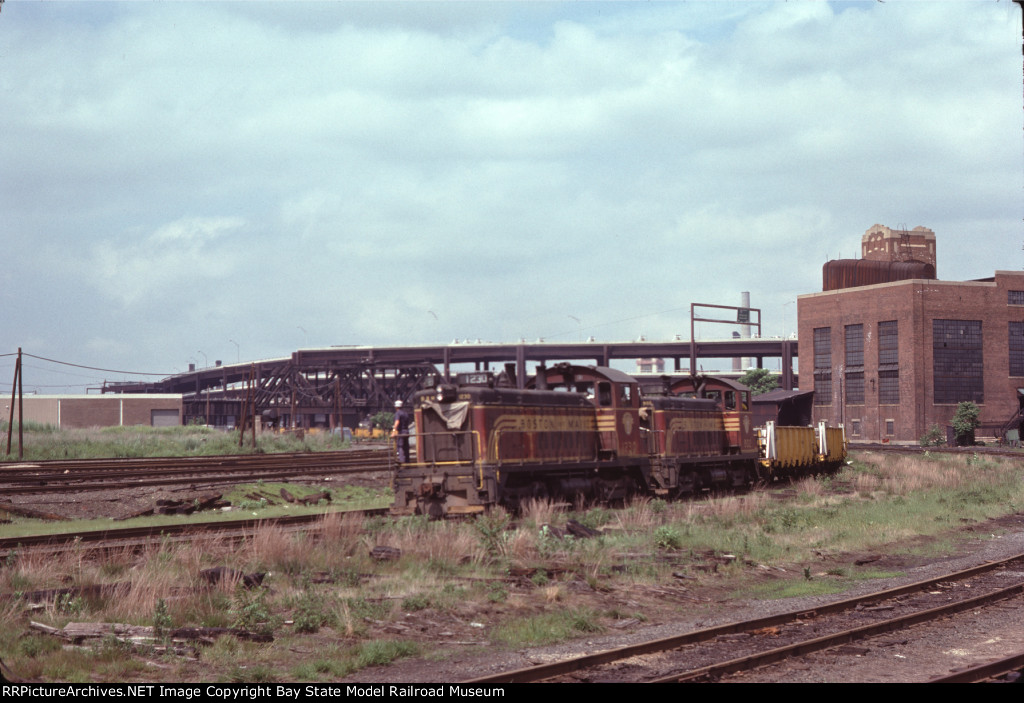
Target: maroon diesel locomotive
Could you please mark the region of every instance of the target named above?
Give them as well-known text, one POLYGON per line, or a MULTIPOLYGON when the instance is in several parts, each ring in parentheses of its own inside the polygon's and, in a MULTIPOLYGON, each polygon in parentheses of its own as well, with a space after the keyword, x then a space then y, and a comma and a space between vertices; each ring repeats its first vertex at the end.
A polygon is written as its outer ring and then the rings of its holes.
POLYGON ((725 379, 706 379, 695 387, 676 387, 663 394, 642 394, 637 379, 612 368, 560 364, 540 371, 526 389, 497 388, 490 374, 469 374, 468 383, 443 386, 414 395, 416 460, 400 466, 395 477, 393 514, 426 514, 434 517, 478 513, 495 504, 515 508, 530 498, 577 499, 616 501, 638 494, 672 497, 718 488, 743 488, 758 480, 758 445, 750 414, 749 389, 725 379))

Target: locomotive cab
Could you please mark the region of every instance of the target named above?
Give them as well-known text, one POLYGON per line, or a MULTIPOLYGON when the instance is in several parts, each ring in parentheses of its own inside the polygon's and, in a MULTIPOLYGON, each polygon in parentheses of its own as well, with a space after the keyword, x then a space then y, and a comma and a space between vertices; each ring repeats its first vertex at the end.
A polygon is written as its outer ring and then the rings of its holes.
POLYGON ((726 436, 725 449, 729 454, 746 454, 757 451, 757 441, 753 426, 750 398, 750 389, 744 385, 727 378, 715 377, 687 377, 672 383, 670 392, 674 395, 679 395, 709 399, 715 401, 718 409, 722 414, 726 436))
POLYGON ((608 367, 588 366, 576 366, 565 363, 548 368, 540 368, 528 387, 583 393, 595 409, 600 446, 600 458, 605 459, 647 456, 646 439, 643 435, 643 422, 639 384, 634 378, 620 371, 608 367))

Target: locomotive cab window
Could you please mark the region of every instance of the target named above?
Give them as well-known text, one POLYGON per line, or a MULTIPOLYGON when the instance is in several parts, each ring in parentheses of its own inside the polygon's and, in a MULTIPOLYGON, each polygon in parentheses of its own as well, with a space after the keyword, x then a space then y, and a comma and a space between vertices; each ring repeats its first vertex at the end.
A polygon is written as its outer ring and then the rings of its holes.
POLYGON ((743 412, 749 411, 749 398, 750 394, 749 391, 741 391, 740 394, 741 407, 740 408, 743 412))
POLYGON ((610 382, 598 382, 598 401, 600 406, 612 406, 612 390, 610 382))
POLYGON ((722 406, 722 396, 721 391, 717 390, 705 390, 702 397, 716 401, 719 408, 723 407, 722 406))
POLYGON ((725 409, 729 411, 736 411, 736 391, 725 391, 725 409))
POLYGON ((623 384, 619 386, 619 401, 618 405, 621 407, 633 407, 633 400, 636 396, 630 384, 623 384))

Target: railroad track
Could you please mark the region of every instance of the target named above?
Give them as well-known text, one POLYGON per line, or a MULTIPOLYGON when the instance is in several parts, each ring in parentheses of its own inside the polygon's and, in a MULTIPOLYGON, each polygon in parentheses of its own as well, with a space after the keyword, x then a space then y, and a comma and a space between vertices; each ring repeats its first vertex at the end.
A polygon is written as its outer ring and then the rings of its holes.
MULTIPOLYGON (((69 549, 102 550, 144 547, 152 544, 154 540, 169 541, 181 541, 190 540, 200 535, 216 534, 220 537, 243 539, 252 535, 255 529, 269 525, 298 530, 303 529, 322 521, 327 513, 246 519, 195 522, 44 535, 33 535, 0 539, 0 562, 7 556, 27 550, 51 552, 65 551, 69 549)), ((387 514, 387 508, 335 511, 331 514, 371 516, 387 514)))
POLYGON ((388 471, 393 468, 392 453, 387 448, 337 452, 187 457, 42 461, 38 462, 0 463, 0 494, 32 494, 185 484, 211 485, 252 480, 271 480, 312 474, 323 475, 388 471))
POLYGON ((1018 652, 1010 656, 945 676, 931 679, 928 683, 973 683, 991 681, 1002 681, 1011 680, 1019 683, 1023 677, 1019 675, 1024 671, 1024 652, 1018 652), (1011 679, 1003 678, 1011 674, 1019 674, 1011 679))
MULTIPOLYGON (((147 487, 187 484, 216 485, 246 480, 274 480, 311 474, 348 474, 392 470, 394 466, 392 453, 386 448, 335 452, 278 454, 72 460, 51 460, 32 462, 0 462, 0 493, 9 495, 58 493, 70 490, 81 491, 147 487)), ((966 448, 921 448, 878 444, 874 445, 855 445, 854 451, 879 451, 899 453, 961 453, 965 451, 976 451, 991 455, 1024 458, 1024 453, 988 447, 966 448)))
POLYGON ((950 616, 954 612, 973 611, 1024 594, 1024 583, 1018 570, 1011 584, 1006 585, 1009 566, 1018 569, 1024 562, 1024 553, 1010 558, 901 587, 812 608, 715 627, 557 662, 474 679, 464 683, 509 683, 546 681, 631 682, 715 681, 764 666, 950 616))

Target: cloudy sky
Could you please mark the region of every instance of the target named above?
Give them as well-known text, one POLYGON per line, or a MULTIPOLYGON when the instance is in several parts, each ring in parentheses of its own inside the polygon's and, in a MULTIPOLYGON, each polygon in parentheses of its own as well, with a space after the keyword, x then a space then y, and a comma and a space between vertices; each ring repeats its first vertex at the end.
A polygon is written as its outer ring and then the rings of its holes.
MULTIPOLYGON (((938 276, 956 281, 1024 267, 1021 10, 1009 0, 848 2, 50 2, 6 0, 0 14, 0 353, 25 352, 87 366, 165 374, 208 364, 284 356, 303 346, 439 344, 458 339, 554 341, 687 338, 690 302, 735 305, 747 289, 771 336, 795 330, 795 296, 819 290, 825 260, 858 255, 860 237, 871 224, 931 227, 938 237, 938 276)), ((25 389, 74 393, 121 374, 60 367, 29 358, 24 373, 25 389)), ((12 378, 13 358, 0 356, 0 390, 12 378)), ((729 329, 708 325, 703 337, 728 335, 729 329)))

